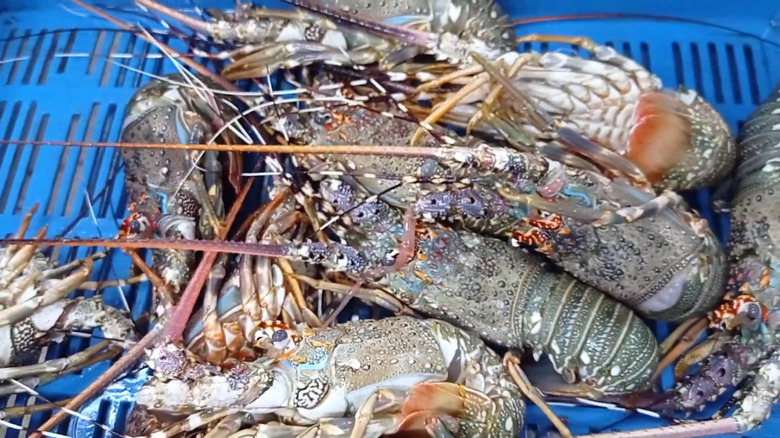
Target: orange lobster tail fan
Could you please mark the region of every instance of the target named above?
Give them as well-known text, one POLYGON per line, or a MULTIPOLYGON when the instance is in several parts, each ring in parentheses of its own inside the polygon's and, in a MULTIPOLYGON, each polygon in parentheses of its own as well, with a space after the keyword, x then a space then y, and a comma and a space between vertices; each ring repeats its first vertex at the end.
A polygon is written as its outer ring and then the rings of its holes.
POLYGON ((406 399, 402 408, 401 414, 404 419, 399 428, 406 436, 429 436, 425 431, 425 425, 429 417, 445 414, 456 417, 465 413, 466 409, 463 397, 458 393, 458 384, 446 383, 440 383, 434 384, 425 382, 415 385, 408 391, 406 399))
POLYGON ((634 124, 625 154, 626 158, 638 166, 645 174, 651 183, 659 182, 670 169, 678 165, 680 161, 691 147, 691 122, 687 115, 687 108, 673 96, 657 92, 653 92, 642 95, 634 113, 634 124))

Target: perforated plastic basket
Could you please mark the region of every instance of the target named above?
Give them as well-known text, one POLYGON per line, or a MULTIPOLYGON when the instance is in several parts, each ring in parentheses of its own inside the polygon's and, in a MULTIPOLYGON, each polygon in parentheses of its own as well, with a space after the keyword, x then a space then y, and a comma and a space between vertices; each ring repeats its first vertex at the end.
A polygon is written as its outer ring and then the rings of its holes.
MULTIPOLYGON (((729 1, 676 1, 644 0, 632 2, 593 0, 587 2, 526 0, 502 2, 512 17, 525 20, 516 34, 539 33, 587 36, 633 57, 661 77, 667 86, 685 85, 698 91, 723 114, 735 132, 753 108, 768 95, 780 77, 780 5, 772 1, 733 2, 729 1)), ((125 103, 148 78, 114 63, 157 74, 171 73, 174 68, 160 57, 157 49, 128 33, 116 31, 114 26, 67 1, 41 0, 0 0, 0 137, 8 139, 117 141, 125 103), (158 58, 141 58, 139 54, 153 54, 158 58)), ((64 235, 70 237, 113 236, 125 211, 121 160, 114 150, 53 147, 0 146, 0 236, 16 231, 25 212, 37 202, 41 208, 33 220, 31 231, 47 224, 49 236, 64 235)), ((663 421, 595 408, 557 407, 558 414, 566 418, 575 435, 602 430, 624 430, 661 425, 663 421)), ((132 397, 125 384, 115 386, 86 408, 90 416, 122 433, 132 397)), ((44 397, 56 400, 74 396, 110 365, 102 363, 38 388, 44 397)), ((707 218, 725 243, 728 230, 728 218, 713 214, 708 193, 691 193, 686 198, 707 218)), ((126 277, 130 266, 127 257, 115 253, 96 264, 94 279, 126 277)), ((97 343, 98 339, 69 338, 44 350, 45 358, 63 357, 97 343)), ((139 318, 151 303, 148 286, 123 288, 134 318, 139 318)), ((83 421, 77 424, 61 424, 56 432, 78 436, 104 436, 104 432, 83 421)), ((546 434, 551 428, 547 420, 535 409, 530 407, 527 422, 528 436, 546 434)), ((749 436, 780 436, 780 410, 775 417, 749 436)), ((191 2, 181 0, 164 3, 191 10, 194 2, 202 6, 231 8, 232 0, 191 2)), ((110 0, 98 4, 113 11, 136 10, 130 0, 110 0)), ((29 428, 39 426, 50 414, 39 414, 11 421, 29 428)), ((86 250, 61 250, 55 254, 62 263, 86 255, 86 250)), ((37 401, 23 395, 8 397, 6 407, 33 404, 37 401)), ((121 308, 120 290, 112 289, 103 292, 108 303, 121 308)), ((665 336, 669 329, 663 323, 657 327, 658 336, 665 336)), ((121 17, 136 22, 140 16, 124 13, 121 17)), ((0 432, 16 437, 16 432, 0 426, 0 432)), ((158 23, 143 21, 148 28, 160 28, 158 23)), ((266 2, 268 7, 286 7, 277 2, 266 2)), ((663 376, 664 385, 671 384, 671 375, 663 376)), ((572 47, 549 47, 571 51, 572 47)))

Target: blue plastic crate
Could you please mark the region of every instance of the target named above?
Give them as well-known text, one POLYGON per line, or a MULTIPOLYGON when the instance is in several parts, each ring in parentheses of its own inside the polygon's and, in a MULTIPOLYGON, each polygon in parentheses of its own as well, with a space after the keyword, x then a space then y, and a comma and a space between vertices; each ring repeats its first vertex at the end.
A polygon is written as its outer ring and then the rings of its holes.
MULTIPOLYGON (((683 85, 697 90, 724 115, 734 132, 780 79, 780 7, 775 1, 755 0, 748 6, 732 1, 684 2, 665 0, 641 0, 633 2, 594 0, 587 2, 528 0, 502 2, 512 17, 525 20, 516 30, 516 34, 543 33, 587 36, 634 58, 662 78, 667 86, 683 85)), ((67 1, 43 0, 0 0, 0 137, 8 139, 95 141, 117 141, 125 102, 148 78, 107 61, 108 54, 131 54, 135 57, 113 58, 114 62, 157 74, 173 72, 173 66, 161 59, 140 58, 141 54, 160 54, 156 48, 67 1)), ((120 156, 112 149, 0 146, 0 236, 16 231, 25 212, 37 202, 41 207, 30 229, 48 225, 48 236, 88 237, 114 235, 126 210, 120 156)), ((559 414, 567 418, 574 434, 603 430, 626 430, 665 424, 651 418, 586 407, 557 408, 559 414)), ((92 416, 121 433, 130 398, 125 390, 115 385, 112 396, 95 401, 87 407, 92 416)), ((75 395, 110 365, 106 361, 38 389, 44 397, 57 400, 75 395)), ((713 214, 708 193, 702 192, 686 196, 725 240, 728 232, 728 217, 713 214)), ((126 277, 130 266, 128 257, 116 253, 96 264, 94 279, 126 277)), ((44 350, 46 359, 67 356, 99 341, 71 337, 44 350)), ((123 288, 135 319, 150 306, 149 286, 123 288)), ((130 0, 92 1, 133 22, 142 18, 124 11, 136 10, 130 0)), ((540 411, 530 407, 527 422, 529 436, 542 435, 552 429, 540 411)), ((55 432, 77 436, 102 436, 106 435, 83 421, 77 425, 61 424, 55 432)), ((168 0, 169 5, 191 10, 194 5, 231 8, 233 0, 168 0)), ((780 408, 771 420, 748 436, 769 437, 779 435, 780 408)), ((88 251, 64 249, 55 253, 61 263, 86 255, 88 251)), ((12 422, 35 429, 49 414, 37 414, 12 422)), ((37 402, 23 395, 8 398, 3 405, 20 406, 37 402)), ((105 300, 121 308, 120 290, 105 290, 105 300)), ((0 426, 0 436, 17 436, 16 432, 0 426)), ((669 333, 666 324, 659 324, 656 330, 661 337, 669 333)), ((270 7, 288 7, 277 1, 263 2, 270 7)), ((160 28, 159 24, 145 20, 146 28, 160 28)), ((550 49, 574 50, 570 47, 550 45, 550 49)), ((672 380, 668 372, 662 380, 668 386, 672 380)))

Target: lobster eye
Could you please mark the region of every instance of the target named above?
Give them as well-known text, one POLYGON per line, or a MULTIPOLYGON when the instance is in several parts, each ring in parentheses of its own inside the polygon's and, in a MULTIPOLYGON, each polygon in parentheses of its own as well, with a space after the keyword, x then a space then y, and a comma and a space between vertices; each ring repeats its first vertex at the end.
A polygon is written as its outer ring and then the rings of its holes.
POLYGON ((288 338, 288 333, 284 330, 278 330, 274 331, 271 337, 271 341, 274 343, 280 343, 286 341, 288 338))
POLYGON ((755 303, 750 303, 749 302, 747 311, 745 312, 747 317, 748 318, 752 321, 754 321, 760 318, 761 314, 761 309, 759 304, 755 303))
POLYGON ((331 116, 329 113, 325 112, 315 112, 313 118, 315 122, 316 123, 320 125, 324 125, 331 122, 332 120, 331 116))

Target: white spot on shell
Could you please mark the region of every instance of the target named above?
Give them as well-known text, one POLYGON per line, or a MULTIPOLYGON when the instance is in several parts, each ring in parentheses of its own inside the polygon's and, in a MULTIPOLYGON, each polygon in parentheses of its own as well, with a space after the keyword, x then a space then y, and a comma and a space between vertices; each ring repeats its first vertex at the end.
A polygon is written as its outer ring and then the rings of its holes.
POLYGON ((677 93, 678 97, 683 103, 687 105, 691 105, 694 101, 698 95, 695 91, 691 90, 684 90, 686 91, 679 92, 677 93))
POLYGON ((38 331, 48 331, 54 326, 64 311, 64 302, 60 301, 46 307, 35 312, 30 318, 33 325, 38 331))
POLYGON ((550 345, 551 347, 551 348, 555 354, 560 354, 560 349, 556 341, 557 340, 553 340, 550 345))
POLYGON ((281 287, 283 284, 284 277, 283 273, 279 267, 277 265, 273 264, 272 266, 271 264, 272 283, 274 287, 281 287))
POLYGON ((617 364, 610 369, 610 375, 614 377, 619 375, 621 371, 621 369, 617 364))
POLYGON ((451 2, 450 4, 449 13, 449 17, 452 22, 458 22, 460 15, 462 11, 462 7, 456 6, 457 2, 451 2))
POLYGON ((0 363, 7 364, 11 361, 11 352, 12 348, 11 335, 11 325, 4 325, 0 327, 0 363))
POLYGON ((587 365, 590 364, 591 360, 590 356, 589 355, 586 351, 583 351, 580 357, 581 360, 583 364, 587 365))
POLYGON ((321 44, 331 47, 338 48, 346 50, 348 46, 344 35, 340 32, 332 30, 328 30, 325 34, 322 39, 321 44))
POLYGON ((304 35, 297 23, 291 23, 284 27, 277 38, 275 42, 296 41, 300 41, 305 39, 304 35))
POLYGON ((187 422, 190 429, 190 430, 194 430, 198 428, 204 424, 203 418, 199 415, 193 415, 188 417, 187 422))

